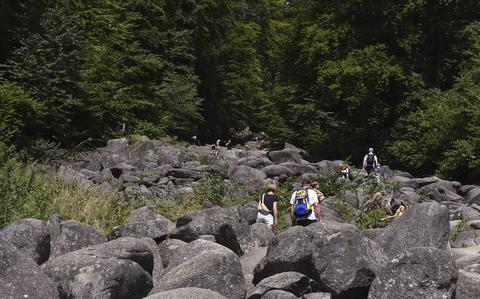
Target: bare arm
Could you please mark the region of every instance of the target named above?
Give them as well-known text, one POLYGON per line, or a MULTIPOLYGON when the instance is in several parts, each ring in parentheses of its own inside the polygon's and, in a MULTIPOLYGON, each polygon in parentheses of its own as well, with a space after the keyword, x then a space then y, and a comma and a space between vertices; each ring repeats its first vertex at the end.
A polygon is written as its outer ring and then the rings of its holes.
POLYGON ((320 220, 320 207, 318 202, 315 202, 313 206, 314 208, 314 210, 317 220, 320 220))
POLYGON ((277 202, 274 202, 273 205, 274 221, 274 226, 278 224, 278 215, 277 202))
POLYGON ((293 223, 294 219, 294 206, 295 205, 291 204, 290 209, 290 215, 292 223, 293 223))

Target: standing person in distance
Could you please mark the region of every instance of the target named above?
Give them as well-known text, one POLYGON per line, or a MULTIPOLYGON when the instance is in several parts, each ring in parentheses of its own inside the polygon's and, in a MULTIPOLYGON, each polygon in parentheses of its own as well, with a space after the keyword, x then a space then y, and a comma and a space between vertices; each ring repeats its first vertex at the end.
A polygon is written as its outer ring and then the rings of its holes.
POLYGON ((379 164, 378 161, 377 157, 373 152, 373 148, 369 148, 369 152, 365 155, 363 162, 363 168, 367 175, 368 175, 376 170, 379 164))
POLYGON ((292 225, 297 225, 306 226, 312 223, 317 222, 320 216, 320 210, 317 193, 313 190, 311 184, 309 180, 304 180, 302 183, 302 189, 293 192, 290 201, 291 206, 290 210, 292 225))
POLYGON ((268 225, 270 229, 271 229, 278 224, 278 210, 277 205, 279 198, 276 193, 277 189, 275 182, 268 182, 267 185, 267 192, 263 194, 260 199, 258 204, 257 223, 264 223, 268 225))

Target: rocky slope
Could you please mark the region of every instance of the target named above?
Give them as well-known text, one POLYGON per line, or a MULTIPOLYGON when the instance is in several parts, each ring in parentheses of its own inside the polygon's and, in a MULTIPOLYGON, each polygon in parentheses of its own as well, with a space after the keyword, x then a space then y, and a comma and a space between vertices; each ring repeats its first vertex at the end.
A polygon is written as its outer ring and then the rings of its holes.
MULTIPOLYGON (((322 220, 307 227, 292 227, 275 236, 264 224, 255 224, 256 208, 254 203, 224 208, 213 206, 180 217, 175 224, 145 206, 132 212, 127 223, 104 236, 89 225, 54 215, 47 221, 24 219, 10 224, 0 230, 0 298, 290 298, 338 298, 342 299, 369 298, 480 298, 480 206, 480 187, 442 180, 435 178, 414 178, 407 173, 387 169, 386 183, 374 185, 388 191, 385 195, 392 202, 409 203, 408 210, 385 227, 360 231, 354 224, 343 222, 337 203, 339 199, 358 210, 363 209, 372 192, 360 176, 352 182, 343 182, 347 188, 321 203, 322 220)), ((139 195, 166 198, 191 191, 192 185, 211 171, 219 172, 226 180, 254 189, 262 185, 265 178, 284 180, 290 176, 328 177, 337 174, 338 161, 306 162, 295 148, 267 153, 259 150, 222 150, 220 168, 209 160, 210 151, 208 147, 179 148, 156 141, 145 141, 130 149, 125 139, 113 140, 90 161, 82 161, 62 168, 61 172, 70 178, 85 180, 124 193, 127 200, 135 200, 139 195)))

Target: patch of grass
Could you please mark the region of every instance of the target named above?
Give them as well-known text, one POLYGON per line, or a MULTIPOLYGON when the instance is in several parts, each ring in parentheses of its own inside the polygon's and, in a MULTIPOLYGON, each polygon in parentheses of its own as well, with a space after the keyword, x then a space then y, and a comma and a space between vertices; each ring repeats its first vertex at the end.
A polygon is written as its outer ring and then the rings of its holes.
POLYGON ((340 199, 337 198, 335 202, 335 209, 339 214, 340 218, 346 222, 349 223, 351 222, 355 214, 356 209, 349 204, 350 203, 345 202, 340 199))
POLYGON ((23 157, 12 149, 0 144, 0 194, 2 194, 2 203, 0 207, 0 228, 16 220, 27 218, 47 219, 54 213, 59 213, 63 219, 73 219, 92 225, 103 233, 108 233, 115 226, 125 223, 130 209, 125 201, 116 194, 106 192, 98 187, 75 181, 66 181, 63 177, 57 176, 52 169, 30 165, 22 161, 23 157))
POLYGON ((208 202, 221 207, 228 207, 233 205, 246 203, 252 200, 253 196, 248 192, 242 186, 224 181, 222 176, 213 173, 208 176, 203 178, 193 185, 193 193, 188 193, 173 201, 165 201, 155 202, 154 205, 156 205, 155 211, 173 221, 176 221, 177 219, 185 214, 194 212, 202 209, 204 203, 208 202), (239 192, 244 193, 247 195, 240 198, 236 198, 235 194, 239 192))
POLYGON ((388 222, 380 220, 385 217, 387 215, 385 210, 380 208, 377 209, 373 209, 362 214, 359 218, 356 223, 357 227, 361 230, 378 228, 382 228, 386 226, 387 226, 388 222))
POLYGON ((458 235, 463 229, 467 224, 468 222, 465 220, 460 220, 455 226, 451 232, 450 231, 449 240, 450 241, 452 242, 455 241, 458 235))

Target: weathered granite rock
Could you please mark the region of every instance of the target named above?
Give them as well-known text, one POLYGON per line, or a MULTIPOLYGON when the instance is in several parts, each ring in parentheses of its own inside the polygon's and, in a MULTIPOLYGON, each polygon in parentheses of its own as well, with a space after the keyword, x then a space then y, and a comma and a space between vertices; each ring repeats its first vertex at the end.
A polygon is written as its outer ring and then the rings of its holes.
POLYGON ((316 280, 322 290, 325 290, 333 294, 337 298, 363 298, 367 295, 371 283, 387 262, 387 259, 381 247, 373 241, 362 236, 357 232, 353 230, 346 230, 337 234, 331 235, 323 246, 317 246, 312 255, 312 263, 314 266, 312 277, 316 280))
POLYGON ((446 250, 447 246, 450 229, 449 224, 449 212, 447 208, 434 202, 428 202, 415 205, 411 207, 400 217, 396 219, 387 227, 383 230, 382 234, 375 239, 384 249, 387 254, 392 257, 408 249, 416 247, 433 247, 446 250))
POLYGON ((286 162, 291 162, 299 164, 301 164, 301 157, 298 151, 291 149, 282 149, 284 150, 272 151, 271 151, 267 153, 267 157, 276 164, 278 164, 286 162))
POLYGON ((457 276, 455 264, 450 254, 446 251, 433 248, 421 247, 407 250, 391 260, 377 276, 373 282, 368 297, 370 299, 411 298, 411 299, 440 298, 453 298, 457 276))
POLYGON ((109 298, 113 299, 122 298, 126 299, 131 298, 133 299, 145 297, 152 287, 152 277, 138 264, 130 260, 113 258, 102 258, 90 255, 69 253, 49 260, 41 266, 42 270, 58 285, 61 298, 109 298))
POLYGON ((148 237, 153 239, 159 242, 164 239, 168 236, 170 232, 169 227, 169 222, 162 220, 148 220, 150 221, 139 222, 127 224, 117 227, 112 230, 108 236, 108 239, 111 240, 122 237, 132 237, 139 238, 148 237))
POLYGON ((237 255, 226 247, 210 242, 202 240, 197 240, 186 246, 180 248, 176 255, 175 260, 171 260, 161 279, 156 284, 151 294, 164 291, 187 287, 197 287, 211 290, 229 298, 236 299, 243 299, 246 292, 246 285, 240 261, 237 255), (180 253, 181 249, 185 251, 185 254, 180 253))
POLYGON ((60 298, 54 283, 47 275, 42 272, 34 260, 21 252, 11 244, 4 239, 0 237, 0 298, 60 298))
POLYGON ((47 224, 50 231, 50 257, 56 257, 79 249, 106 242, 106 238, 91 226, 87 224, 72 220, 61 221, 59 217, 54 215, 49 220, 47 224))
POLYGON ((320 231, 315 232, 307 228, 298 226, 294 226, 283 232, 277 235, 270 241, 267 254, 258 264, 255 269, 253 283, 256 284, 267 277, 283 272, 291 271, 300 272, 310 277, 312 271, 311 260, 312 253, 315 241, 320 243, 326 239, 326 235, 320 231))
POLYGON ((280 290, 289 292, 297 296, 301 296, 306 293, 309 289, 310 285, 310 278, 301 273, 295 272, 283 272, 266 278, 258 283, 252 293, 249 294, 247 298, 250 299, 260 299, 263 295, 272 290, 280 290))
POLYGON ((22 219, 14 222, 8 225, 1 230, 0 231, 0 237, 2 237, 8 242, 16 247, 20 252, 33 259, 38 265, 44 262, 49 258, 50 252, 50 233, 45 221, 34 219, 22 219))
POLYGON ((226 299, 228 298, 210 290, 200 288, 192 287, 187 287, 185 288, 180 288, 162 292, 156 293, 144 298, 147 299, 189 299, 193 298, 198 299, 226 299))

